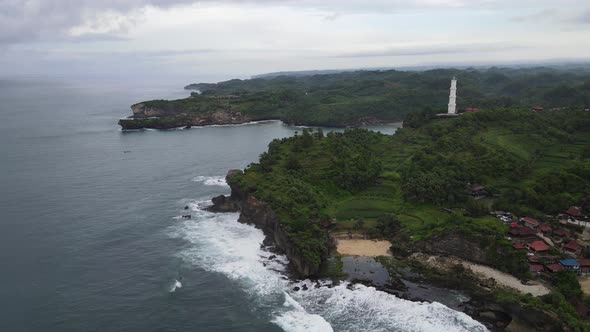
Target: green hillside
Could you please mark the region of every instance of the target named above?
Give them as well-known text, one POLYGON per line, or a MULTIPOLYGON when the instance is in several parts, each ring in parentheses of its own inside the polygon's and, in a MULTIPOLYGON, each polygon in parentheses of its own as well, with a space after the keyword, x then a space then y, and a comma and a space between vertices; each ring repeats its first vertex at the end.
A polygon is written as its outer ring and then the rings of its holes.
POLYGON ((269 203, 288 227, 295 239, 302 239, 301 250, 319 259, 323 243, 308 244, 322 239, 317 222, 335 219, 337 229, 353 229, 360 219, 368 233, 386 237, 380 217, 392 214, 400 221, 403 230, 416 241, 449 230, 458 230, 474 236, 489 235, 501 241, 506 230, 505 226, 487 215, 490 209, 502 209, 534 216, 559 212, 590 194, 590 111, 555 111, 538 113, 519 109, 500 109, 467 114, 451 119, 429 119, 418 128, 405 128, 390 136, 362 129, 348 130, 343 133, 327 133, 306 131, 294 137, 275 140, 269 144, 269 150, 261 155, 259 163, 251 164, 242 175, 231 179, 260 199, 269 203), (468 194, 468 184, 477 184, 486 186, 490 197, 477 201, 468 194))

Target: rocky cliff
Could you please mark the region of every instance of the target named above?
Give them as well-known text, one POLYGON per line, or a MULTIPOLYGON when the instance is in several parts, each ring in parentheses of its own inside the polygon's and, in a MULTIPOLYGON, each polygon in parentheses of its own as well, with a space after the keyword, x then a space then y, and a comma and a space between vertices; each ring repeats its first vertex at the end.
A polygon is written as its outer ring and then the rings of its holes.
POLYGON ((220 196, 213 199, 214 204, 209 210, 219 212, 240 211, 239 222, 251 224, 263 230, 267 237, 267 240, 271 240, 277 248, 289 258, 292 270, 299 278, 303 278, 316 275, 319 273, 320 266, 306 261, 306 260, 296 249, 276 214, 269 205, 243 190, 236 181, 232 181, 232 177, 243 171, 232 170, 227 173, 226 179, 231 188, 231 196, 223 198, 220 196))
POLYGON ((480 264, 489 265, 492 263, 488 251, 482 248, 481 244, 475 241, 474 239, 464 236, 457 232, 446 232, 435 235, 428 239, 415 243, 413 247, 413 251, 421 252, 433 255, 450 256, 454 256, 469 261, 480 264))
POLYGON ((131 106, 133 114, 131 117, 119 120, 118 124, 124 129, 140 129, 144 128, 163 129, 169 129, 183 127, 234 124, 240 124, 253 121, 252 118, 236 110, 220 110, 204 112, 188 112, 181 109, 167 109, 156 107, 150 107, 143 103, 139 103, 131 106))

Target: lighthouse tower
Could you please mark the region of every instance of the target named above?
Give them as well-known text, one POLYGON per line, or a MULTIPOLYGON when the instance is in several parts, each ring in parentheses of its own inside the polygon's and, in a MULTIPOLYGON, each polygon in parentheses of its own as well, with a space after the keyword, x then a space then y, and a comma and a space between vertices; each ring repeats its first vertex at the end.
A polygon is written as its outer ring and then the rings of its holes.
POLYGON ((451 82, 450 92, 448 108, 448 114, 456 114, 456 96, 457 84, 457 80, 454 76, 451 82))

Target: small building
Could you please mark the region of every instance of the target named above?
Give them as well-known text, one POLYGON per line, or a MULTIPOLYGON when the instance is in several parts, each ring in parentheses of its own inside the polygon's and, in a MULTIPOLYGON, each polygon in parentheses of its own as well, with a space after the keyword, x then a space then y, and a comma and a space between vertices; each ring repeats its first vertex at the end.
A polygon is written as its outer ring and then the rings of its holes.
POLYGON ((550 272, 552 273, 560 271, 564 269, 564 267, 562 265, 555 263, 547 265, 546 264, 546 269, 550 272))
POLYGON ((562 228, 558 229, 553 232, 553 235, 564 238, 570 236, 570 233, 566 230, 562 228))
POLYGON ((543 271, 544 269, 543 265, 539 264, 529 264, 529 271, 533 273, 539 273, 543 271))
POLYGON ((540 232, 544 234, 546 234, 551 233, 552 229, 552 227, 550 225, 546 224, 540 224, 537 229, 540 232))
POLYGON ((536 106, 531 107, 531 110, 537 112, 543 111, 544 109, 545 108, 539 105, 534 105, 536 106))
POLYGON ((513 243, 513 248, 516 250, 525 250, 527 249, 525 245, 521 242, 517 242, 513 243))
POLYGON ((550 248, 544 241, 538 240, 528 244, 529 249, 536 252, 544 252, 549 250, 550 248))
POLYGON ((534 256, 528 256, 528 259, 529 263, 534 263, 532 264, 539 263, 540 263, 540 261, 538 257, 534 256))
POLYGON ((586 258, 582 258, 584 259, 579 259, 578 261, 580 264, 580 272, 586 274, 590 273, 590 259, 586 258))
POLYGON ((580 268, 580 264, 577 260, 572 258, 573 259, 568 259, 560 260, 559 263, 561 265, 565 268, 571 271, 578 272, 580 268))
POLYGON ((463 110, 466 112, 470 112, 468 113, 476 112, 480 111, 480 109, 475 107, 468 107, 463 110))
POLYGON ((578 240, 571 240, 571 241, 565 244, 563 248, 567 251, 570 252, 577 254, 581 253, 583 247, 576 241, 578 240))
POLYGON ((519 220, 522 222, 524 222, 524 225, 530 228, 534 228, 538 227, 540 223, 537 219, 530 217, 524 217, 519 220))
POLYGON ((509 231, 511 235, 521 237, 527 237, 534 236, 536 233, 536 231, 528 227, 514 227, 509 231))
POLYGON ((578 218, 582 217, 582 212, 580 207, 572 206, 564 213, 573 218, 578 218))
POLYGON ((468 187, 469 194, 474 197, 479 198, 487 196, 488 194, 486 190, 485 186, 484 186, 480 184, 473 184, 468 187))

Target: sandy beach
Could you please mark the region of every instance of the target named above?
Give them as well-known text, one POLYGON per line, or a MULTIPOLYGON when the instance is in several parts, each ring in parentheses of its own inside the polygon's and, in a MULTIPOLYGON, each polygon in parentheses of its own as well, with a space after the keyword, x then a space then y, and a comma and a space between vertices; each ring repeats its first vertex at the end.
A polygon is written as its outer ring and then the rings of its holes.
POLYGON ((341 254, 345 255, 366 256, 370 257, 385 256, 391 256, 389 249, 391 246, 391 242, 383 240, 376 241, 378 240, 350 239, 337 239, 337 251, 341 254))
POLYGON ((411 257, 420 261, 432 267, 446 270, 457 264, 461 264, 483 279, 492 279, 500 286, 510 288, 518 291, 523 294, 531 293, 534 296, 540 296, 548 294, 550 291, 547 287, 541 284, 531 284, 525 285, 520 280, 513 276, 490 267, 461 260, 457 258, 423 255, 425 254, 413 254, 411 257))

